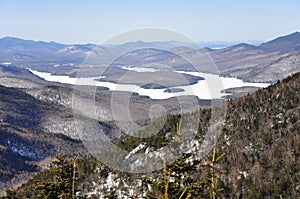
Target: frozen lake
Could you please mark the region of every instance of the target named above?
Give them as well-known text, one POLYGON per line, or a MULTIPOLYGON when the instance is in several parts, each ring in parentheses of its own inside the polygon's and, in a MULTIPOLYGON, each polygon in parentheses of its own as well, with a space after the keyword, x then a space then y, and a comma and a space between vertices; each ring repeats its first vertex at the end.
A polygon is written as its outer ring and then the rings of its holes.
MULTIPOLYGON (((67 76, 63 76, 53 75, 50 73, 29 70, 34 74, 48 81, 57 82, 68 84, 77 85, 82 85, 101 86, 106 87, 113 91, 126 91, 138 93, 140 95, 148 96, 153 99, 165 99, 178 96, 191 95, 198 96, 199 99, 205 99, 220 98, 226 94, 220 92, 225 89, 232 88, 250 86, 258 87, 263 88, 271 85, 267 83, 254 83, 244 82, 240 79, 227 77, 221 77, 214 74, 194 72, 176 71, 175 72, 183 74, 187 74, 195 76, 203 77, 205 79, 199 81, 195 84, 186 86, 182 86, 172 87, 173 88, 179 88, 185 91, 170 93, 164 91, 167 89, 144 89, 139 86, 131 84, 118 84, 109 82, 99 81, 99 77, 94 77, 76 78, 67 76)), ((148 69, 138 68, 128 68, 129 70, 133 70, 137 72, 152 72, 157 71, 156 69, 146 68, 148 69)), ((127 69, 124 66, 123 69, 127 69)))

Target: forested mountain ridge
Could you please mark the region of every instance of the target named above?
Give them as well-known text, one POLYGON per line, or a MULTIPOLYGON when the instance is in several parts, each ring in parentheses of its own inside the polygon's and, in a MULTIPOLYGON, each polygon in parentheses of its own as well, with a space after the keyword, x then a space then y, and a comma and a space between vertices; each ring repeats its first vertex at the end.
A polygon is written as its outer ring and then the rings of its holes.
MULTIPOLYGON (((219 195, 223 198, 296 198, 300 193, 300 121, 300 73, 297 73, 267 88, 258 91, 250 95, 233 100, 227 101, 227 112, 222 131, 217 143, 217 148, 218 154, 227 153, 218 163, 217 168, 227 171, 220 176, 220 182, 217 186, 223 189, 219 195)), ((113 171, 100 163, 96 163, 93 158, 88 158, 79 161, 81 165, 77 171, 81 177, 77 183, 78 193, 96 198, 104 195, 117 198, 139 196, 148 192, 150 193, 149 186, 152 187, 151 181, 144 181, 141 185, 140 180, 145 178, 155 179, 159 182, 164 179, 163 171, 158 171, 151 173, 139 175, 113 171), (143 183, 150 183, 148 187, 143 183), (82 173, 86 174, 82 177, 82 173)), ((207 130, 207 122, 210 117, 210 110, 200 110, 200 112, 193 113, 189 116, 199 117, 199 140, 201 143, 201 137, 207 130)), ((19 193, 21 198, 22 193, 30 194, 36 182, 41 182, 48 176, 41 174, 34 180, 20 188, 19 193)), ((191 170, 184 174, 192 178, 198 175, 206 180, 204 169, 197 167, 198 174, 191 170)), ((170 117, 168 124, 167 131, 176 131, 176 124, 178 120, 178 116, 170 117)), ((143 140, 138 140, 138 142, 142 142, 149 147, 149 144, 143 140)), ((126 148, 126 138, 121 144, 126 148)), ((194 163, 208 160, 198 160, 194 159, 194 163)), ((170 193, 169 198, 172 198, 171 191, 175 191, 170 188, 170 193)), ((203 189, 203 193, 205 197, 205 190, 203 189)), ((171 169, 176 168, 171 165, 171 169)), ((196 191, 201 191, 201 187, 196 191)), ((192 166, 189 168, 196 168, 192 166)))
POLYGON ((286 198, 294 198, 299 194, 300 172, 300 76, 300 72, 276 84, 264 89, 258 91, 250 96, 246 96, 236 100, 232 100, 228 102, 227 109, 226 123, 223 128, 223 134, 219 143, 220 149, 228 154, 224 159, 223 165, 228 171, 226 182, 231 185, 231 196, 246 198, 256 198, 271 197, 278 198, 279 194, 286 198))
POLYGON ((0 182, 1 192, 4 187, 9 187, 14 184, 27 179, 30 173, 40 171, 37 162, 61 152, 73 154, 74 148, 83 149, 81 142, 70 138, 60 133, 54 134, 50 134, 42 125, 49 115, 58 114, 63 114, 60 106, 51 104, 37 99, 26 93, 22 89, 11 88, 0 86, 0 152, 0 171, 1 175, 0 182))

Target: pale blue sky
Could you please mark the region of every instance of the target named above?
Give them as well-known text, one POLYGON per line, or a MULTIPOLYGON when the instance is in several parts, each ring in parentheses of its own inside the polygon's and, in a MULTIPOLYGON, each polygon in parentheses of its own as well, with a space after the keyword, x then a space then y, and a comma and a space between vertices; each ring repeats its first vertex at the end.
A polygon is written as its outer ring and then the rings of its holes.
POLYGON ((0 37, 11 36, 34 40, 55 41, 65 43, 94 43, 99 44, 117 34, 134 29, 149 27, 162 28, 173 30, 183 34, 196 41, 230 41, 261 40, 269 40, 281 35, 285 35, 296 31, 300 31, 300 0, 193 0, 94 0, 0 0, 0 37))

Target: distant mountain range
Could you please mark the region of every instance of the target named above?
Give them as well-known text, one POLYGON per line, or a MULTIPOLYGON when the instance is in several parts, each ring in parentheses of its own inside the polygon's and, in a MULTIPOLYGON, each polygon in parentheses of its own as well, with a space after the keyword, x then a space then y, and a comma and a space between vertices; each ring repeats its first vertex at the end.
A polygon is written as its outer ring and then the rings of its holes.
MULTIPOLYGON (((7 37, 0 39, 0 64, 18 66, 18 67, 29 68, 61 74, 74 74, 80 65, 91 52, 96 48, 101 57, 110 56, 114 51, 121 52, 125 52, 129 50, 143 48, 150 48, 154 50, 147 52, 147 59, 145 59, 145 51, 138 51, 135 53, 128 52, 127 58, 118 63, 119 65, 134 64, 143 61, 143 64, 158 64, 162 63, 171 65, 182 70, 190 71, 191 69, 184 66, 180 60, 175 58, 174 54, 160 49, 172 49, 172 52, 183 51, 184 55, 194 60, 200 65, 206 65, 199 57, 203 54, 203 50, 189 44, 174 41, 168 42, 145 42, 141 41, 131 42, 120 45, 100 46, 92 44, 77 44, 71 45, 61 44, 54 42, 44 42, 40 41, 24 40, 18 38, 7 37)), ((216 64, 222 76, 228 76, 237 77, 245 81, 260 82, 275 82, 284 78, 291 74, 300 71, 300 32, 295 33, 277 38, 271 41, 257 45, 253 45, 242 43, 220 49, 214 49, 218 44, 201 43, 214 48, 204 48, 205 53, 209 55, 216 64)), ((212 72, 204 67, 203 72, 212 72)), ((139 67, 138 64, 133 67, 139 67)))
POLYGON ((263 41, 261 40, 249 40, 245 41, 215 41, 205 42, 207 41, 198 42, 199 45, 204 48, 219 49, 227 48, 228 47, 242 43, 246 43, 251 45, 255 45, 257 46, 263 43, 263 41))

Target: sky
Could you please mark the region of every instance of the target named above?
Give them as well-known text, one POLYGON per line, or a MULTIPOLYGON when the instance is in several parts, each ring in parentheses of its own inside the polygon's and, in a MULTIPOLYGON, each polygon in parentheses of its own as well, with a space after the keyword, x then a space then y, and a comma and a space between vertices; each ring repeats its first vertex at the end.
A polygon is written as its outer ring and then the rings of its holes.
POLYGON ((54 41, 62 43, 90 43, 101 44, 107 40, 121 33, 137 29, 148 28, 157 28, 171 30, 179 33, 188 37, 194 41, 237 41, 260 40, 267 41, 275 38, 279 36, 286 35, 300 30, 300 0, 180 0, 88 0, 0 0, 0 37, 9 36, 42 41, 54 41))

